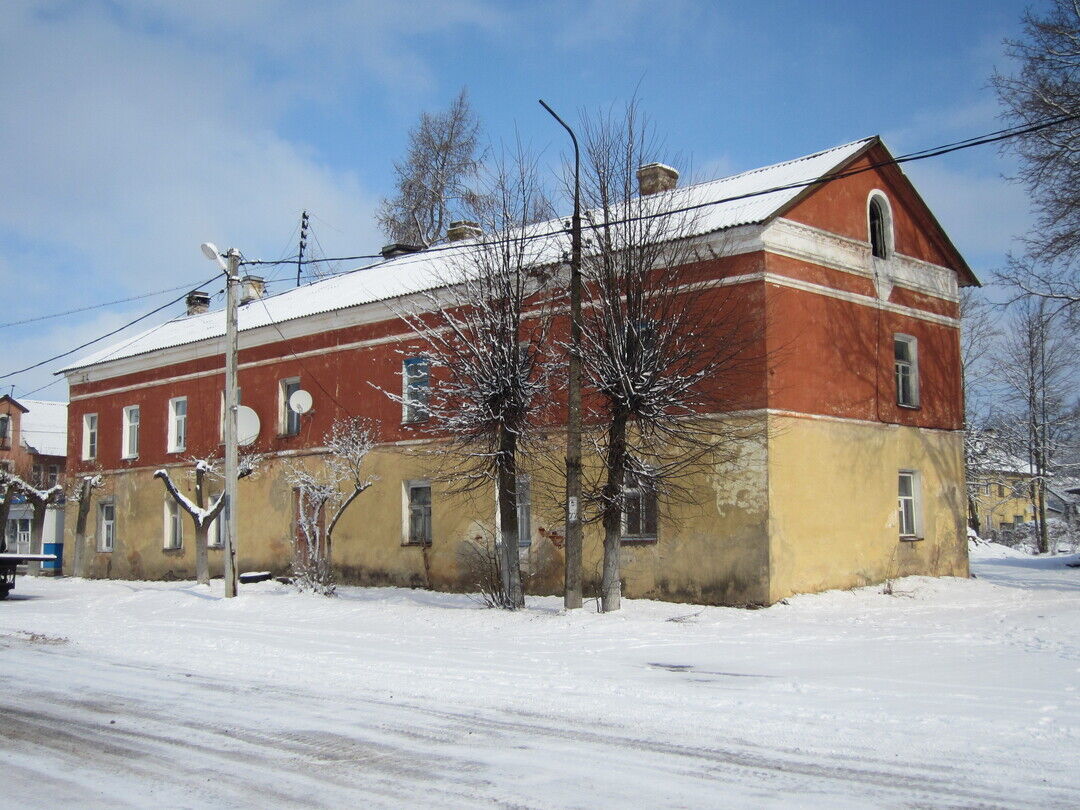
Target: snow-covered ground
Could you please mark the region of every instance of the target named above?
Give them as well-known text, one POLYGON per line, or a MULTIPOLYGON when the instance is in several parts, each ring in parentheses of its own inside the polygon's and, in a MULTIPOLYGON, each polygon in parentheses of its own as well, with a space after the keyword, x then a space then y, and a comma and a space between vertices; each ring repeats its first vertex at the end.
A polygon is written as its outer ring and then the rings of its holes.
POLYGON ((1080 570, 1063 566, 1076 557, 1028 558, 993 545, 973 551, 976 580, 904 578, 889 597, 879 587, 799 597, 765 610, 751 611, 628 600, 619 614, 563 613, 559 599, 529 599, 528 610, 515 614, 481 609, 466 597, 398 589, 342 589, 338 599, 299 595, 273 582, 243 587, 236 601, 190 583, 139 583, 21 578, 0 616, 0 807, 223 807, 1080 807, 1080 570))

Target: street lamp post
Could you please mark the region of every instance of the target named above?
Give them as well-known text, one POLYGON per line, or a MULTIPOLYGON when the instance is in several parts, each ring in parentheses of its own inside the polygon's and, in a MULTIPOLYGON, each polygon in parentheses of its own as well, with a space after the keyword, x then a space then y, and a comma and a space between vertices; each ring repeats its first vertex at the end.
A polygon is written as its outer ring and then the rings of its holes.
POLYGON ((578 142, 573 131, 550 106, 541 99, 539 103, 570 135, 574 149, 574 203, 571 223, 570 298, 570 352, 568 374, 568 403, 566 469, 566 500, 564 606, 567 610, 582 607, 582 535, 581 512, 582 481, 581 454, 582 413, 581 402, 581 299, 582 293, 581 266, 580 161, 578 142))
POLYGON ((206 256, 218 262, 226 274, 226 301, 225 392, 224 412, 225 476, 225 502, 222 515, 225 522, 224 551, 224 565, 225 597, 230 598, 237 596, 238 582, 236 561, 237 533, 238 434, 237 427, 238 396, 237 369, 238 340, 237 333, 237 315, 238 309, 237 294, 240 253, 235 249, 229 248, 223 261, 217 248, 211 243, 204 243, 201 248, 206 256))

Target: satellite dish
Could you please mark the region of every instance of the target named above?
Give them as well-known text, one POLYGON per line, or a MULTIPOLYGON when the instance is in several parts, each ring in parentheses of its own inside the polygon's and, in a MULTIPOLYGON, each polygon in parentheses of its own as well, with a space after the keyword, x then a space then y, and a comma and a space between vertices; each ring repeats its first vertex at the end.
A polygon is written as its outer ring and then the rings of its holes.
POLYGON ((288 404, 291 410, 298 414, 303 414, 307 412, 311 409, 313 402, 311 394, 306 390, 298 389, 289 396, 288 404))
POLYGON ((242 446, 247 446, 253 443, 258 436, 260 429, 260 420, 256 412, 251 407, 240 405, 237 410, 237 436, 238 444, 242 446))

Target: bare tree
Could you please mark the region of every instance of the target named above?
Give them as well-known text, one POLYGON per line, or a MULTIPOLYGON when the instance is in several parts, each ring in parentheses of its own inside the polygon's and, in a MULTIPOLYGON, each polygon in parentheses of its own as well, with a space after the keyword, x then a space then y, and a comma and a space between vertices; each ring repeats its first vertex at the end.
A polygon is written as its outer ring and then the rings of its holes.
MULTIPOLYGON (((208 558, 208 533, 213 522, 220 516, 225 504, 225 493, 223 487, 210 504, 209 480, 222 479, 216 458, 209 457, 195 460, 193 468, 195 496, 194 502, 181 492, 165 469, 158 469, 153 476, 161 479, 168 493, 174 500, 191 518, 195 529, 196 579, 199 584, 209 584, 210 577, 208 558)), ((254 475, 262 458, 255 454, 246 454, 241 457, 236 478, 241 479, 254 475)))
POLYGON ((387 237, 396 242, 427 246, 445 236, 448 224, 455 219, 463 219, 462 212, 474 207, 477 197, 470 184, 476 177, 480 166, 479 149, 480 124, 468 100, 467 89, 463 88, 446 111, 439 113, 423 113, 417 126, 409 134, 409 148, 404 162, 395 164, 397 193, 392 198, 384 199, 377 214, 377 220, 387 237))
POLYGON ((1070 400, 1078 367, 1071 335, 1049 302, 1044 299, 1030 298, 1021 301, 1008 337, 1004 342, 994 373, 1004 387, 1004 402, 1009 411, 997 420, 999 438, 1013 454, 1027 461, 1029 476, 1029 496, 1035 515, 1039 550, 1044 553, 1050 549, 1046 518, 1046 487, 1050 478, 1061 471, 1061 463, 1067 451, 1065 443, 1074 430, 1075 406, 1070 400))
POLYGON ((439 384, 432 387, 425 407, 430 432, 447 438, 437 451, 452 461, 453 473, 445 476, 454 491, 464 491, 496 484, 499 526, 497 543, 502 589, 495 601, 502 608, 515 609, 524 605, 520 574, 517 503, 519 480, 518 457, 529 444, 539 423, 540 397, 547 388, 545 356, 554 286, 550 274, 542 271, 543 240, 534 239, 530 226, 550 214, 550 206, 538 182, 535 166, 520 147, 513 159, 503 159, 487 183, 484 205, 473 208, 472 217, 484 227, 484 242, 465 247, 443 267, 443 289, 428 296, 422 308, 399 314, 425 343, 431 366, 440 372, 439 384))
POLYGON ((604 427, 595 444, 604 464, 598 504, 604 531, 601 609, 618 610, 621 597, 620 548, 625 520, 655 530, 655 503, 680 495, 682 480, 727 458, 752 435, 746 426, 718 415, 737 406, 743 377, 761 357, 755 350, 761 326, 753 311, 727 288, 697 283, 710 280, 700 272, 714 256, 699 247, 692 213, 662 213, 671 205, 669 193, 638 196, 637 169, 656 160, 656 146, 648 123, 632 103, 621 117, 603 116, 586 121, 583 194, 590 223, 582 267, 587 289, 582 348, 587 379, 603 403, 588 419, 604 427))
POLYGON ((1020 65, 1016 74, 995 73, 992 81, 1010 124, 1028 127, 1059 119, 1057 125, 1042 128, 1006 142, 1006 148, 1016 149, 1021 161, 1019 177, 1031 193, 1037 212, 1037 226, 1026 240, 1026 256, 1013 261, 1002 279, 1029 293, 1053 299, 1073 309, 1080 300, 1080 278, 1077 274, 1077 261, 1080 257, 1080 119, 1074 118, 1080 110, 1080 2, 1076 0, 1055 0, 1044 16, 1029 8, 1023 16, 1023 38, 1005 41, 1006 51, 1020 65))
POLYGON ((355 500, 377 480, 366 472, 364 466, 367 456, 377 443, 377 429, 373 423, 360 417, 349 417, 335 421, 325 437, 326 454, 313 465, 303 465, 297 462, 289 464, 286 469, 286 478, 298 495, 298 527, 304 538, 304 546, 294 550, 294 583, 302 590, 310 590, 330 596, 335 592, 332 563, 333 534, 342 516, 355 500), (326 515, 328 510, 332 512, 327 524, 326 515))
POLYGON ((78 504, 78 508, 74 533, 73 565, 72 569, 74 577, 84 577, 86 573, 86 557, 85 548, 86 529, 92 503, 94 492, 103 488, 105 484, 103 476, 98 473, 80 475, 78 481, 70 488, 68 499, 78 504))

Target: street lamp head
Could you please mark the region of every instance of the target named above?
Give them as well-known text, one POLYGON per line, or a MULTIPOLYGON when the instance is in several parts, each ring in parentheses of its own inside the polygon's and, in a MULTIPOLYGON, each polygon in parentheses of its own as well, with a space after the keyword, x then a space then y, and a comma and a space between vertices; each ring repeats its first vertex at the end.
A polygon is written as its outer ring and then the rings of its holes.
POLYGON ((205 256, 209 259, 216 262, 222 270, 227 270, 227 264, 221 255, 217 247, 212 243, 206 242, 201 244, 201 249, 205 256))

